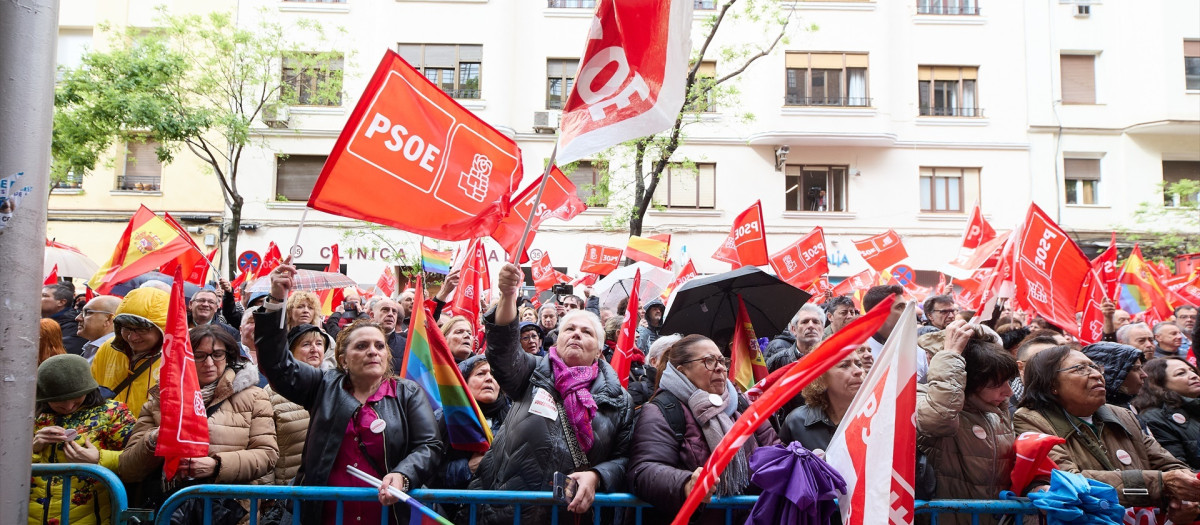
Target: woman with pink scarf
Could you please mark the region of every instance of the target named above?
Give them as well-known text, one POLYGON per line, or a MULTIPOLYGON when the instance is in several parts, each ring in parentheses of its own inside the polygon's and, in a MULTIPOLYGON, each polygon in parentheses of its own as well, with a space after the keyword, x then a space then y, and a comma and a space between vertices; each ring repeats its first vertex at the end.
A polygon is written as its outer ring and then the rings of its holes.
MULTIPOLYGON (((544 356, 535 356, 522 350, 519 337, 517 298, 523 275, 517 266, 507 263, 500 271, 497 284, 502 296, 496 308, 485 316, 487 339, 487 358, 497 383, 514 402, 503 425, 477 470, 471 489, 534 491, 551 491, 556 471, 568 476, 573 489, 564 502, 567 512, 589 514, 596 492, 623 492, 633 424, 633 403, 613 369, 602 359, 603 325, 595 314, 582 310, 572 310, 559 321, 556 345, 544 356)), ((478 521, 485 524, 513 523, 513 506, 481 506, 478 521)), ((547 506, 522 506, 521 523, 549 523, 550 510, 547 506)), ((613 522, 610 516, 601 522, 613 522)))

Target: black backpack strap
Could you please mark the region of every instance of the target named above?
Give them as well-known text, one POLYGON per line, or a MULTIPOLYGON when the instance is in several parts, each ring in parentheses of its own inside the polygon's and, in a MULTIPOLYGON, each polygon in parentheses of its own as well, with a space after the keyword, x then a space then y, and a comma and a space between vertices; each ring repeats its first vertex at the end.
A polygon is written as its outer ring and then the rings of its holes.
POLYGON ((681 443, 684 439, 685 426, 684 409, 681 403, 676 396, 665 390, 659 390, 649 401, 658 406, 674 435, 677 443, 681 443))
POLYGON ((114 397, 124 391, 130 384, 144 373, 161 355, 156 355, 145 358, 142 363, 135 368, 130 375, 129 375, 112 390, 114 397))

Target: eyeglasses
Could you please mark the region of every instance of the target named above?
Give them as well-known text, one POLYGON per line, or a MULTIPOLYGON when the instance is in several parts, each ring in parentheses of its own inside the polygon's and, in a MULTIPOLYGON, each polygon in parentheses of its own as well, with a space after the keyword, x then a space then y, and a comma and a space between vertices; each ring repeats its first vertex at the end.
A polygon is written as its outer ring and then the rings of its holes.
POLYGON ((957 310, 953 308, 949 308, 951 309, 943 309, 933 310, 933 313, 941 315, 949 315, 953 314, 957 312, 957 310))
POLYGON ((680 363, 681 366, 692 362, 701 361, 706 369, 710 371, 716 371, 718 363, 728 370, 731 363, 730 358, 710 356, 705 357, 691 360, 680 363))
POLYGON ((101 310, 96 310, 84 308, 82 312, 83 316, 89 316, 93 314, 98 314, 96 313, 102 314, 113 315, 114 312, 105 311, 101 310))
POLYGON ((194 354, 194 359, 196 363, 204 363, 207 359, 212 358, 214 363, 224 362, 227 357, 227 353, 223 352, 213 352, 215 353, 203 354, 194 354))
POLYGON ((211 299, 193 299, 192 302, 194 304, 205 304, 214 305, 219 304, 218 301, 211 299))
POLYGON ((520 339, 522 341, 537 341, 541 338, 535 333, 529 333, 521 336, 520 339))
POLYGON ((1103 366, 1092 363, 1080 363, 1075 365, 1056 370, 1057 373, 1062 373, 1064 372, 1079 376, 1086 377, 1091 375, 1093 371, 1103 375, 1105 370, 1103 366))

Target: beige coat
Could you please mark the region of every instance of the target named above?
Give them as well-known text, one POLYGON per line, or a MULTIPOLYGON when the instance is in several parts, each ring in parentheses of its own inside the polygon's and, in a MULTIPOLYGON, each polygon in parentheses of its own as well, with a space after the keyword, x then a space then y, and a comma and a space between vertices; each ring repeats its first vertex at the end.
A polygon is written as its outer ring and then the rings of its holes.
POLYGON ((296 476, 301 463, 309 422, 309 413, 300 405, 288 400, 269 387, 266 389, 273 407, 273 413, 279 449, 279 457, 273 472, 273 483, 279 485, 288 485, 296 476))
MULTIPOLYGON (((1048 454, 1061 470, 1079 474, 1113 486, 1117 491, 1120 503, 1125 506, 1147 506, 1156 507, 1165 502, 1162 472, 1188 468, 1185 464, 1176 459, 1151 437, 1141 433, 1136 419, 1129 410, 1112 405, 1104 405, 1093 414, 1093 422, 1100 427, 1101 456, 1094 456, 1087 445, 1093 433, 1085 424, 1078 422, 1072 423, 1061 410, 1044 412, 1022 408, 1015 413, 1014 424, 1018 432, 1036 432, 1063 437, 1067 443, 1054 446, 1048 454), (1143 486, 1149 494, 1139 495, 1135 491, 1143 486)), ((1034 484, 1048 484, 1048 478, 1034 480, 1034 484)))
MULTIPOLYGON (((220 404, 217 410, 208 419, 210 446, 208 456, 219 459, 220 465, 216 478, 203 482, 227 484, 268 484, 279 453, 270 401, 265 391, 256 386, 259 376, 257 368, 250 363, 241 370, 236 372, 228 368, 220 379, 209 407, 220 404)), ((163 458, 154 455, 155 439, 161 416, 157 386, 145 404, 125 449, 120 456, 117 473, 128 483, 142 482, 150 475, 161 472, 163 458)))
MULTIPOLYGON (((936 495, 938 499, 997 499, 1000 492, 1009 488, 1011 471, 1014 464, 1013 445, 1015 438, 1012 421, 1008 418, 1007 404, 999 408, 987 405, 965 395, 967 374, 965 360, 959 353, 940 351, 930 361, 926 384, 918 385, 917 412, 918 448, 926 454, 937 477, 936 495)), ((957 522, 970 523, 970 518, 964 515, 957 522)), ((954 518, 947 514, 939 517, 941 521, 954 518)))

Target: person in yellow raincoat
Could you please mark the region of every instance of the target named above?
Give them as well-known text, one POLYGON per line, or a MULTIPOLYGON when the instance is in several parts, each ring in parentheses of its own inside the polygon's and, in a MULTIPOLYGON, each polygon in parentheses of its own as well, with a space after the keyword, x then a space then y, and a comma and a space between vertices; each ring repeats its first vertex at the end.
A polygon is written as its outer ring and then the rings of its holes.
POLYGON ((169 293, 153 288, 140 288, 131 291, 121 302, 114 317, 114 337, 101 346, 92 362, 91 372, 100 386, 113 392, 112 398, 124 403, 136 420, 147 399, 150 391, 158 382, 164 329, 170 301, 169 293))

